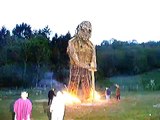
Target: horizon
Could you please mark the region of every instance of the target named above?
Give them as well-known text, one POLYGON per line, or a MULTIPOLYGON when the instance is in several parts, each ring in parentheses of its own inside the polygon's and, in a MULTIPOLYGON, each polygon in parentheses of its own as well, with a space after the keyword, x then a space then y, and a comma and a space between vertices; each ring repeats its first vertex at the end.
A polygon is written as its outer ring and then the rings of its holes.
MULTIPOLYGON (((139 41, 135 39, 127 40, 123 40, 115 38, 111 37, 113 38, 107 39, 100 40, 102 41, 98 44, 94 44, 96 45, 100 45, 103 41, 108 41, 109 42, 115 40, 125 42, 129 42, 129 43, 134 41, 135 42, 139 43, 138 44, 150 42, 159 42, 160 40, 155 40, 151 39, 153 40, 143 41, 139 42, 139 41)), ((70 31, 69 31, 65 33, 61 34, 62 33, 56 33, 56 31, 53 35, 52 30, 53 29, 50 29, 51 31, 51 35, 50 33, 49 37, 51 41, 55 34, 58 34, 58 37, 62 36, 60 35, 65 35, 69 32, 71 35, 72 38, 74 35, 73 33, 72 35, 70 31)), ((4 27, 8 30, 9 30, 11 35, 12 35, 12 30, 16 27, 17 23, 16 25, 15 23, 15 27, 11 29, 8 29, 6 26, 2 25, 4 26, 0 26, 1 28, 4 27)), ((47 25, 43 27, 44 28, 40 28, 32 29, 32 26, 29 24, 27 23, 25 24, 30 25, 32 31, 35 30, 37 30, 45 28, 47 26, 49 27, 47 28, 51 28, 47 25)), ((92 39, 92 36, 90 40, 91 40, 91 42, 95 43, 94 42, 92 39)), ((21 24, 24 23, 26 22, 22 22, 22 23, 18 24, 19 25, 21 24)))

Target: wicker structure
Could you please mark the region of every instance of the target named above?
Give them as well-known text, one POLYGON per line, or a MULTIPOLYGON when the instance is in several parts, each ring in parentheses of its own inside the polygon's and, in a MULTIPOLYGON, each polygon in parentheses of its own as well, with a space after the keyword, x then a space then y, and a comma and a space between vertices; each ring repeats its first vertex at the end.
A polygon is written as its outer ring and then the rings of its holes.
POLYGON ((85 99, 89 98, 92 86, 91 70, 92 71, 96 71, 96 57, 95 48, 94 46, 89 39, 90 39, 92 30, 91 23, 88 21, 83 21, 82 23, 78 25, 75 36, 70 40, 69 41, 67 49, 67 52, 69 56, 70 60, 70 78, 68 86, 68 91, 72 94, 77 95, 78 90, 80 82, 81 82, 81 85, 83 93, 85 99))

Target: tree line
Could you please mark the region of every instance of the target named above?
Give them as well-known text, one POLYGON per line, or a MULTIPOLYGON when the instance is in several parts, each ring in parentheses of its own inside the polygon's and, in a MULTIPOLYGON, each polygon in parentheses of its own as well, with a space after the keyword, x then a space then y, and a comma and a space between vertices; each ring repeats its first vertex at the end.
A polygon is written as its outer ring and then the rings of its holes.
POLYGON ((71 35, 69 32, 64 35, 60 35, 59 37, 57 33, 56 32, 52 39, 50 36, 51 31, 49 27, 47 25, 45 28, 37 30, 32 30, 30 25, 26 24, 27 23, 23 23, 21 24, 17 24, 14 29, 13 27, 12 33, 3 26, 0 30, 0 74, 0 86, 5 87, 20 87, 37 86, 38 82, 43 78, 45 72, 47 71, 51 71, 55 72, 58 80, 63 81, 63 74, 59 75, 63 69, 68 69, 69 65, 68 64, 68 57, 66 53, 67 43, 68 45, 68 40, 71 39, 71 35))
MULTIPOLYGON (((32 30, 30 25, 24 23, 15 25, 15 28, 10 32, 4 25, 0 30, 0 75, 0 86, 5 87, 20 87, 37 86, 38 82, 42 79, 45 72, 48 71, 52 71, 56 74, 56 79, 61 82, 67 82, 69 74, 69 59, 66 51, 68 44, 68 40, 72 38, 70 32, 60 36, 59 37, 57 33, 50 39, 51 30, 47 25, 45 28, 37 30, 32 30)), ((99 80, 104 78, 122 74, 127 75, 133 75, 138 74, 149 71, 149 70, 156 69, 160 67, 160 60, 159 62, 160 54, 160 42, 156 42, 152 41, 145 43, 137 43, 135 39, 131 42, 125 41, 125 42, 114 39, 109 40, 104 40, 100 45, 96 45, 97 67, 96 79, 99 80)))
POLYGON ((119 41, 115 39, 110 39, 112 40, 104 40, 101 44, 101 45, 96 47, 97 49, 97 57, 98 65, 100 73, 98 73, 103 75, 101 76, 108 77, 109 77, 117 75, 134 75, 143 73, 154 69, 158 69, 160 66, 160 60, 159 62, 160 56, 160 41, 156 42, 155 41, 151 41, 144 43, 144 42, 139 44, 136 40, 131 41, 133 42, 123 41, 119 41))

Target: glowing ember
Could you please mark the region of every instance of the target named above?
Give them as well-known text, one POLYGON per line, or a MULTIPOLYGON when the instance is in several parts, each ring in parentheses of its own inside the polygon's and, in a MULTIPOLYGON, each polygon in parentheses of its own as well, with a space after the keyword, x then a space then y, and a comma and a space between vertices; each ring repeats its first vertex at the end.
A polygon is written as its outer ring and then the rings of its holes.
POLYGON ((78 97, 75 96, 70 94, 71 93, 69 93, 65 91, 63 91, 63 95, 65 100, 65 103, 68 104, 81 103, 81 102, 78 97))

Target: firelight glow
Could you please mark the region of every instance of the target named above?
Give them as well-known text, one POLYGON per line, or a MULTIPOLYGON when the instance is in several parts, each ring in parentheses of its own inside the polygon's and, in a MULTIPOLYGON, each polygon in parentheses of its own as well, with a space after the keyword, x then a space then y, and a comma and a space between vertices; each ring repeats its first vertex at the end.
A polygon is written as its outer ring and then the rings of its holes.
MULTIPOLYGON (((82 103, 81 100, 77 97, 79 96, 75 96, 66 91, 63 91, 63 95, 65 102, 65 104, 70 105, 74 104, 78 104, 82 103)), ((94 97, 94 101, 100 101, 101 98, 99 93, 96 91, 95 90, 94 97)), ((91 91, 90 96, 90 98, 86 101, 89 102, 94 102, 92 101, 93 99, 93 91, 91 91)))
POLYGON ((74 104, 81 103, 80 99, 76 96, 72 95, 66 91, 63 91, 63 95, 65 102, 65 104, 74 104))

